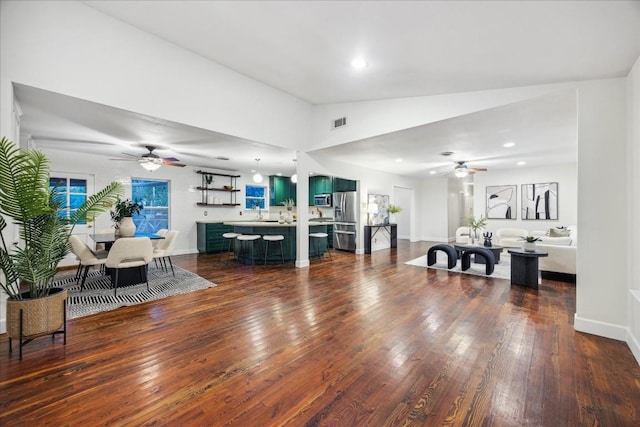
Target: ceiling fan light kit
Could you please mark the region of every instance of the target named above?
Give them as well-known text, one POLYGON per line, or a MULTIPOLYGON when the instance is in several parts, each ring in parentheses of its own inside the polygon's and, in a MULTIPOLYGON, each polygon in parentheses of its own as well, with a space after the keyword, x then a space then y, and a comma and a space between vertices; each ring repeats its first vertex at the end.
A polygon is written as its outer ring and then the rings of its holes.
POLYGON ((457 164, 454 170, 454 172, 455 176, 459 178, 463 178, 467 176, 469 172, 466 165, 462 164, 457 164))
POLYGON ((139 163, 142 167, 150 172, 157 170, 162 164, 162 160, 158 158, 142 158, 138 160, 139 163))

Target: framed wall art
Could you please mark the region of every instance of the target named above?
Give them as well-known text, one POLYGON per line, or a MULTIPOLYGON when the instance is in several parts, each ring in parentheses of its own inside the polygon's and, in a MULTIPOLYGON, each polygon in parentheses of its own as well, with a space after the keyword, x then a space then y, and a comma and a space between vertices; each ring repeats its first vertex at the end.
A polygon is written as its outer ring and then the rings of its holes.
POLYGON ((490 219, 516 219, 517 215, 517 185, 502 185, 500 186, 486 186, 486 217, 490 219))
POLYGON ((522 219, 527 220, 558 220, 558 182, 552 182, 550 183, 528 184, 522 184, 522 198, 521 203, 522 219))

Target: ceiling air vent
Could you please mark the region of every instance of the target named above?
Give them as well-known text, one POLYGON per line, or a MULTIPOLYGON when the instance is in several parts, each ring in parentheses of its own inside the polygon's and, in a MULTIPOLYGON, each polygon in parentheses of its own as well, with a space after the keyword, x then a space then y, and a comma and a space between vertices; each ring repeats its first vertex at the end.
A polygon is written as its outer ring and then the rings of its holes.
POLYGON ((346 117, 341 117, 343 118, 340 118, 332 120, 331 127, 333 129, 335 129, 346 126, 347 124, 347 122, 346 117))

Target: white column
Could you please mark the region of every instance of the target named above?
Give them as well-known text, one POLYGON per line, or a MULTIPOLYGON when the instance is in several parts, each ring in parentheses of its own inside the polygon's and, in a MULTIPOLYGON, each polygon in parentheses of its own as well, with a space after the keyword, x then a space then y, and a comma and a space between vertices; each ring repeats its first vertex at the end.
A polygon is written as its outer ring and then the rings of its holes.
POLYGON ((300 268, 309 266, 309 210, 307 207, 309 195, 309 173, 311 169, 311 161, 307 154, 297 150, 296 156, 297 160, 296 165, 296 171, 298 178, 296 190, 297 207, 296 242, 296 267, 300 268))

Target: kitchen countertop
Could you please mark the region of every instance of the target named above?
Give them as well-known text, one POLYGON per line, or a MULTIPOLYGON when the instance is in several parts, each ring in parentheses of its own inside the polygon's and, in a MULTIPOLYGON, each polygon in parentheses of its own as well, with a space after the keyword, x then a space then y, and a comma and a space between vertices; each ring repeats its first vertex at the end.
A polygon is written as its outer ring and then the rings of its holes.
MULTIPOLYGON (((295 227, 297 222, 289 223, 291 224, 283 223, 281 224, 277 221, 269 220, 271 221, 222 221, 226 225, 238 226, 259 227, 295 227)), ((331 222, 325 221, 316 221, 310 220, 309 223, 310 226, 315 226, 331 224, 331 222)))

